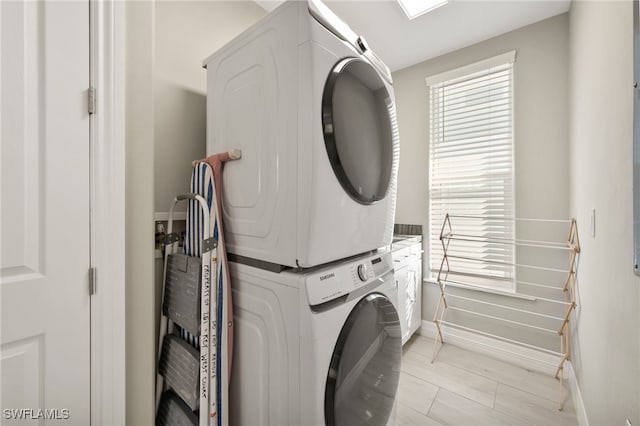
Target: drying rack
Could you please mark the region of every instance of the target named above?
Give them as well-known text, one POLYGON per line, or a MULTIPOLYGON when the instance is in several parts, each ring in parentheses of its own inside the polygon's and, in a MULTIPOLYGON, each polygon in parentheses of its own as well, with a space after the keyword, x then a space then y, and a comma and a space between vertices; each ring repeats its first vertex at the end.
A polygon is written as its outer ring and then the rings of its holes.
MULTIPOLYGON (((545 241, 523 240, 454 233, 451 223, 451 219, 491 219, 486 217, 476 216, 446 214, 438 237, 442 245, 443 254, 437 278, 440 294, 434 314, 433 321, 436 325, 437 331, 432 358, 433 363, 444 342, 442 325, 474 332, 533 349, 541 349, 525 343, 494 335, 446 321, 445 314, 448 307, 446 289, 448 283, 464 287, 475 287, 472 284, 449 280, 449 275, 453 273, 449 259, 455 258, 508 266, 552 270, 558 272, 566 272, 549 268, 543 268, 539 266, 480 259, 472 257, 449 255, 449 245, 454 241, 483 242, 569 251, 569 265, 562 288, 564 296, 564 302, 559 302, 565 306, 565 314, 557 331, 538 327, 509 320, 501 319, 512 324, 536 328, 542 331, 557 333, 560 339, 560 352, 545 350, 543 351, 560 357, 560 361, 556 369, 555 378, 560 381, 560 385, 558 409, 562 410, 564 402, 564 366, 571 356, 570 322, 571 314, 577 307, 576 298, 576 276, 578 256, 580 252, 580 246, 576 219, 565 220, 515 219, 523 221, 534 221, 565 222, 570 224, 565 244, 561 243, 545 241)), ((536 315, 543 315, 538 313, 529 311, 522 311, 536 315)), ((450 296, 465 299, 460 296, 450 296)))

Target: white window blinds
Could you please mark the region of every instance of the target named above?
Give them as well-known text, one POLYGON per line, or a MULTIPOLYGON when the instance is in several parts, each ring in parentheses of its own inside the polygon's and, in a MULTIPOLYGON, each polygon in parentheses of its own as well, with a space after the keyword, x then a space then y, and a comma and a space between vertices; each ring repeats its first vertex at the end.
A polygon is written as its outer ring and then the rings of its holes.
POLYGON ((449 213, 454 237, 447 251, 452 272, 448 277, 452 281, 510 291, 515 290, 514 277, 514 245, 505 242, 514 239, 513 114, 513 62, 515 51, 507 54, 427 79, 430 95, 430 262, 432 271, 438 272, 444 253, 439 237, 445 215, 449 213))

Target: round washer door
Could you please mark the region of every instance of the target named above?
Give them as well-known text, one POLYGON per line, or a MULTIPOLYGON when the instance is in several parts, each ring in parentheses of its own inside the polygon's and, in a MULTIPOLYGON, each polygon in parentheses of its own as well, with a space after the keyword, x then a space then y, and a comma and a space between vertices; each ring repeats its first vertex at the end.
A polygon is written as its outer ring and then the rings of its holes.
POLYGON ((386 425, 392 412, 399 382, 402 350, 400 323, 397 311, 390 300, 381 294, 373 293, 361 299, 351 312, 342 328, 333 352, 326 383, 325 394, 325 421, 328 426, 377 425, 386 425))
POLYGON ((330 73, 324 88, 322 104, 322 118, 325 146, 334 172, 339 182, 352 199, 362 204, 371 204, 384 198, 390 186, 394 164, 397 159, 397 151, 398 137, 393 96, 378 73, 372 65, 362 59, 347 58, 340 61, 330 73))

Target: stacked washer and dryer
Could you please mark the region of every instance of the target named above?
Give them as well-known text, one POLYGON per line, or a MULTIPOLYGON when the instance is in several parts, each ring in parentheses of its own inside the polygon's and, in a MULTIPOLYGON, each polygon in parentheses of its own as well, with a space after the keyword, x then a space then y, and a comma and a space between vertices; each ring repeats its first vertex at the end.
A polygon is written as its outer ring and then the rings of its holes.
POLYGON ((400 375, 401 335, 393 262, 388 248, 393 232, 399 147, 392 81, 389 69, 351 29, 318 0, 286 2, 204 61, 208 78, 207 117, 207 151, 211 153, 242 149, 243 160, 227 164, 224 170, 223 209, 233 291, 235 331, 233 368, 230 395, 230 422, 236 425, 385 425, 393 422, 392 413, 400 375))

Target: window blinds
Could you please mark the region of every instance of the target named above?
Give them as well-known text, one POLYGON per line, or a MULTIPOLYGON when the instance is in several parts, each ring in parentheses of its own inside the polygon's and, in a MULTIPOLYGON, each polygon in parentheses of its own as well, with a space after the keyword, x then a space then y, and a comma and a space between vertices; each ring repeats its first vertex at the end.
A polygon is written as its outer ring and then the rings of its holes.
POLYGON ((477 285, 503 290, 514 290, 514 246, 510 243, 514 238, 513 120, 513 60, 505 63, 503 54, 502 63, 461 75, 438 82, 428 80, 430 92, 430 263, 432 271, 438 271, 442 260, 443 250, 439 237, 445 215, 450 213, 453 233, 456 239, 450 243, 448 251, 450 267, 456 280, 462 281, 466 284, 477 285))

